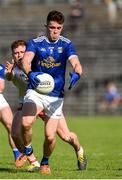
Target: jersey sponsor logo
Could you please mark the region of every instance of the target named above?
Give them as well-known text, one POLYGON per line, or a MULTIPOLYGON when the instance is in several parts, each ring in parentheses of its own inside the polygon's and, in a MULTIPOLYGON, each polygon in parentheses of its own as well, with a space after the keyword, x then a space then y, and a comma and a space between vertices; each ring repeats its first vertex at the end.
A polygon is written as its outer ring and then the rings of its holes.
POLYGON ((55 61, 53 57, 51 56, 47 57, 49 58, 44 59, 44 61, 39 62, 40 65, 44 67, 49 68, 57 67, 61 66, 61 62, 55 63, 55 61))

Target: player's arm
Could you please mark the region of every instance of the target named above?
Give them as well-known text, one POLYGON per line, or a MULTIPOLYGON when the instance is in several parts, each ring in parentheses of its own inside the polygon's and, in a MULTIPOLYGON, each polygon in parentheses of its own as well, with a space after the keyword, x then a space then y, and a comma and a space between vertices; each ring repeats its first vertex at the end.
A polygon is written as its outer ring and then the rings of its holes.
POLYGON ((12 72, 14 65, 14 63, 10 63, 9 61, 6 61, 6 66, 5 64, 6 71, 5 72, 5 76, 8 81, 11 81, 12 80, 14 75, 13 74, 13 70, 12 72))
POLYGON ((70 81, 69 84, 70 82, 69 89, 69 90, 73 87, 80 78, 83 72, 81 64, 79 60, 78 56, 74 55, 75 56, 71 56, 69 59, 70 62, 72 66, 73 70, 73 72, 70 72, 70 81))
POLYGON ((38 85, 39 84, 39 80, 36 76, 41 72, 33 72, 31 69, 31 63, 35 55, 35 53, 31 51, 26 51, 22 60, 22 68, 23 70, 27 75, 29 82, 29 86, 31 89, 35 89, 38 85))
POLYGON ((79 74, 81 76, 83 72, 83 69, 78 57, 79 56, 71 56, 71 58, 69 58, 69 60, 72 66, 74 72, 79 74))
POLYGON ((33 53, 35 52, 28 51, 26 52, 25 52, 24 56, 21 62, 22 62, 22 68, 24 72, 28 75, 28 74, 31 70, 31 63, 33 59, 35 54, 33 53))

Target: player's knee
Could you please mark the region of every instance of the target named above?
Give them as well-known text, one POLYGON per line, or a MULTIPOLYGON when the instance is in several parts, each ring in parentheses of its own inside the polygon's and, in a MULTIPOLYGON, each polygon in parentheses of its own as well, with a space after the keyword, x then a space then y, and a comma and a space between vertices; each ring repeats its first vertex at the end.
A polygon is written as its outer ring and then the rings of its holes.
POLYGON ((11 131, 12 124, 11 123, 7 123, 6 126, 7 131, 10 133, 11 131))
POLYGON ((63 141, 68 142, 70 141, 70 135, 68 134, 62 134, 61 137, 63 141))
POLYGON ((62 139, 64 141, 69 143, 74 142, 74 141, 76 137, 75 133, 71 132, 66 132, 68 133, 60 133, 59 135, 62 139))
POLYGON ((47 135, 49 136, 46 136, 46 140, 47 140, 49 144, 51 144, 55 142, 55 136, 51 135, 47 135))
POLYGON ((32 125, 32 123, 29 118, 23 118, 22 121, 22 127, 24 127, 24 129, 29 129, 32 125))

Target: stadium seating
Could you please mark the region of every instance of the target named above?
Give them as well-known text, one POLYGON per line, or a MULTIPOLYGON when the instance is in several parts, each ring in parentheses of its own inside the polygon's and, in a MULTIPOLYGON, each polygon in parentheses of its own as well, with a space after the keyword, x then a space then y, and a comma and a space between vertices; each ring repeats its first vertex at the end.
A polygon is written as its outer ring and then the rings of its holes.
MULTIPOLYGON (((81 62, 83 66, 84 72, 83 76, 77 86, 69 93, 67 89, 68 85, 68 81, 69 77, 67 72, 66 81, 66 97, 64 107, 64 111, 66 111, 67 115, 91 115, 98 114, 97 108, 98 104, 97 99, 97 94, 102 94, 104 90, 103 88, 105 80, 112 78, 115 80, 118 85, 120 91, 122 94, 122 69, 122 59, 121 54, 122 40, 122 23, 120 19, 122 18, 118 18, 116 25, 112 26, 108 21, 106 12, 103 4, 99 4, 95 5, 86 3, 84 6, 85 12, 85 16, 79 24, 77 31, 73 32, 70 27, 68 16, 70 11, 70 8, 68 4, 55 5, 55 9, 63 11, 66 17, 66 20, 64 34, 68 37, 75 43, 78 53, 81 62)), ((37 5, 36 5, 11 7, 0 7, 0 47, 0 54, 1 62, 3 62, 10 53, 10 46, 11 42, 17 39, 23 39, 27 40, 36 36, 40 33, 39 32, 44 30, 45 17, 49 10, 54 9, 54 4, 53 6, 37 5)), ((17 95, 17 90, 9 81, 6 85, 5 96, 13 108, 14 109, 16 105, 17 95)), ((122 113, 121 109, 118 109, 117 113, 119 114, 122 113)), ((119 10, 120 17, 122 14, 122 10, 119 10)), ((70 67, 67 70, 68 73, 70 71, 70 67)))

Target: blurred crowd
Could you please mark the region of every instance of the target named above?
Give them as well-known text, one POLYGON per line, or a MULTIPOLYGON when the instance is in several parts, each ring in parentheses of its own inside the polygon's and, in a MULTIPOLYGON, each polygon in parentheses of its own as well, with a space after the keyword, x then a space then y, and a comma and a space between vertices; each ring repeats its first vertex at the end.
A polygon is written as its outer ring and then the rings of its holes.
POLYGON ((63 3, 69 4, 71 6, 70 19, 71 22, 76 24, 77 26, 77 21, 79 21, 84 15, 84 9, 83 4, 86 3, 98 4, 102 4, 104 3, 106 7, 106 10, 108 15, 109 21, 114 24, 117 18, 117 13, 118 9, 122 8, 122 0, 90 0, 92 1, 88 0, 64 0, 66 1, 58 0, 0 0, 0 5, 4 7, 7 6, 15 4, 28 5, 33 3, 46 4, 44 5, 48 4, 63 3))
POLYGON ((116 84, 114 81, 108 81, 105 85, 105 87, 103 95, 100 99, 100 102, 98 107, 100 112, 115 112, 122 104, 122 98, 121 93, 120 93, 116 84))
MULTIPOLYGON (((117 19, 119 18, 120 20, 119 13, 122 8, 122 0, 0 0, 0 6, 2 7, 6 7, 12 5, 22 4, 28 5, 34 3, 46 4, 61 3, 59 2, 68 4, 68 11, 66 8, 66 12, 68 15, 70 28, 70 32, 69 29, 69 25, 67 28, 67 33, 71 32, 73 36, 73 38, 78 37, 78 46, 79 50, 79 54, 83 54, 80 58, 89 62, 92 62, 91 59, 94 61, 100 57, 103 57, 103 61, 107 55, 103 56, 104 52, 104 48, 108 47, 107 48, 108 52, 112 52, 111 58, 112 56, 114 59, 114 53, 117 54, 117 58, 119 59, 119 51, 116 49, 121 47, 121 42, 118 41, 121 39, 121 31, 119 30, 117 35, 116 36, 117 30, 113 31, 112 38, 111 35, 109 37, 109 29, 106 30, 106 29, 104 38, 100 40, 99 34, 105 29, 101 29, 98 27, 97 33, 94 33, 95 39, 96 40, 91 41, 91 37, 89 36, 91 35, 92 37, 93 30, 90 25, 91 25, 92 20, 94 21, 95 16, 97 17, 96 13, 91 17, 90 18, 91 13, 87 14, 90 6, 91 4, 93 8, 92 13, 95 8, 101 7, 100 11, 103 7, 104 14, 100 13, 107 19, 105 19, 108 24, 107 18, 105 17, 108 17, 108 19, 111 24, 115 24, 117 19), (84 42, 80 42, 79 36, 83 31, 84 42), (79 26, 80 22, 83 22, 88 17, 89 24, 85 22, 84 24, 82 23, 84 26, 79 26), (99 52, 95 49, 97 45, 100 50, 99 52), (107 42, 107 38, 111 40, 111 43, 107 42), (89 35, 87 34, 92 31, 92 33, 89 35), (81 27, 83 27, 82 32, 81 31, 81 27), (115 38, 112 40, 113 36, 115 38), (81 47, 83 48, 81 52, 81 47), (89 3, 88 5, 87 7, 87 3, 89 3), (93 47, 92 45, 93 42, 93 47), (103 48, 102 46, 103 43, 103 48), (92 46, 92 51, 91 49, 92 46), (114 49, 115 46, 115 51, 114 49)), ((108 103, 107 95, 109 98, 109 89, 110 91, 111 97, 116 94, 121 93, 118 90, 117 86, 111 82, 109 84, 105 86, 105 91, 102 98, 101 99, 99 105, 99 110, 103 112, 109 109, 113 110, 114 111, 119 107, 120 107, 122 100, 115 100, 115 98, 109 102, 108 103)), ((28 38, 29 34, 28 32, 28 28, 24 28, 24 31, 22 31, 22 34, 27 32, 27 34, 26 38, 28 38)), ((8 52, 7 48, 2 45, 1 48, 1 54, 3 50, 8 52)), ((98 21, 102 24, 99 20, 99 13, 98 16, 98 21)), ((17 35, 19 34, 18 31, 19 27, 17 30, 17 35)), ((31 28, 29 28, 29 33, 31 30, 31 28)), ((53 8, 56 6, 50 6, 53 8)), ((94 22, 93 25, 97 25, 94 22)), ((31 27, 30 24, 27 26, 31 27)), ((35 14, 32 15, 36 16, 35 14)), ((31 25, 33 25, 32 22, 31 25)), ((118 63, 117 60, 116 63, 118 63)), ((120 57, 121 59, 121 54, 120 57)))

